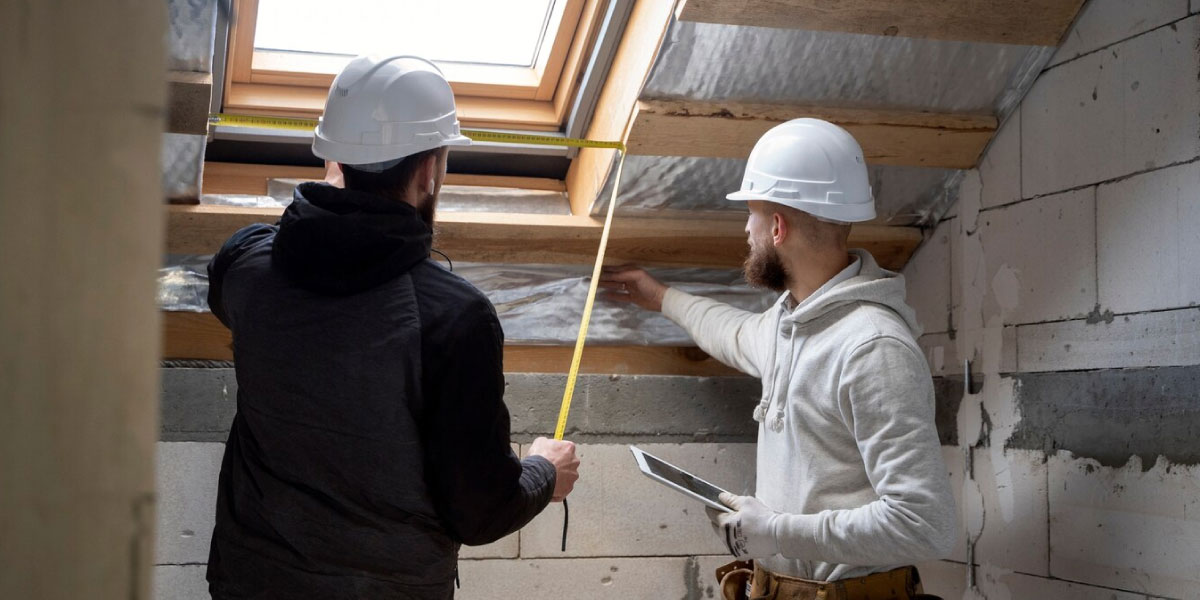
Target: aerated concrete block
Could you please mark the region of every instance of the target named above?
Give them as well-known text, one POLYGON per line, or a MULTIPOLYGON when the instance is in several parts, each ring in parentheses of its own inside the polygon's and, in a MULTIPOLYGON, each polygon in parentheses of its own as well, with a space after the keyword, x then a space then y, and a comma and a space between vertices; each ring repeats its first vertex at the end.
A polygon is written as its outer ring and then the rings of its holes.
MULTIPOLYGON (((959 342, 948 333, 927 334, 918 339, 918 344, 923 350, 932 374, 936 377, 941 376, 961 376, 964 368, 963 359, 958 350, 959 342)), ((1011 373, 1017 371, 1017 326, 1005 326, 1001 333, 1002 339, 1000 373, 1011 373)), ((975 369, 980 368, 976 364, 975 369)))
POLYGON ((967 569, 965 564, 947 561, 931 561, 916 565, 920 575, 925 593, 948 599, 963 599, 966 589, 967 569))
POLYGON ((986 598, 1078 600, 1162 600, 1157 598, 1140 593, 1125 592, 1089 586, 1082 584, 1050 579, 1006 570, 985 565, 978 570, 978 586, 986 598))
POLYGON ((1200 298, 1200 234, 1200 162, 1154 171, 1112 184, 1099 186, 1097 190, 1097 205, 1099 296, 1100 306, 1120 314, 1197 305, 1200 298))
POLYGON ((995 136, 980 161, 978 168, 982 184, 981 193, 981 208, 990 208, 1015 202, 1022 199, 1021 186, 1021 159, 1020 134, 1021 112, 1019 107, 1005 122, 995 136))
POLYGON ((1105 587, 1176 598, 1197 598, 1200 587, 1200 467, 1168 463, 1164 458, 1147 470, 1136 456, 1122 468, 1111 468, 1061 452, 1050 458, 1050 573, 1053 577, 1105 587))
POLYGON ((1191 17, 1046 71, 1036 82, 1022 103, 1022 192, 1025 197, 1045 195, 1190 160, 1200 154, 1200 111, 1194 110, 1200 84, 1196 77, 1200 64, 1195 41, 1200 30, 1200 17, 1191 17))
POLYGON ((1084 317, 1093 309, 1096 301, 1095 286, 1095 260, 1094 193, 1092 187, 1038 199, 981 213, 978 218, 978 230, 987 266, 986 281, 978 282, 976 293, 985 293, 983 307, 985 316, 999 315, 1005 303, 1016 302, 1004 324, 1016 324, 1084 317))
POLYGON ((1200 363, 1200 307, 1179 310, 1119 316, 1098 315, 1095 322, 1082 320, 1021 326, 1017 329, 1018 369, 1023 372, 1059 371, 1110 368, 1184 366, 1200 363))
POLYGON ((906 301, 916 312, 919 323, 925 333, 946 332, 952 329, 950 314, 950 238, 954 230, 952 221, 945 221, 936 227, 933 232, 920 246, 903 269, 906 286, 906 301))
POLYGON ((1141 34, 1188 15, 1188 8, 1185 0, 1157 0, 1149 2, 1136 0, 1092 0, 1085 4, 1075 23, 1051 60, 1049 66, 1057 65, 1081 55, 1141 34))
POLYGON ((160 442, 156 445, 157 455, 157 467, 158 525, 156 531, 156 564, 207 563, 214 524, 218 477, 225 444, 218 443, 160 442))
POLYGON ((192 441, 223 442, 227 440, 230 427, 236 413, 237 383, 234 368, 165 368, 160 370, 162 390, 161 401, 161 440, 166 441, 192 441))
POLYGON ((455 594, 456 600, 519 600, 559 598, 577 600, 629 599, 634 598, 701 598, 695 591, 697 587, 695 559, 679 557, 675 558, 599 558, 495 560, 461 561, 459 565, 462 587, 455 594))
MULTIPOLYGON (((521 531, 521 558, 656 556, 720 555, 728 550, 714 534, 702 504, 651 480, 640 472, 627 445, 583 444, 576 447, 581 461, 580 478, 569 498, 570 521, 566 553, 560 551, 563 517, 562 504, 553 504, 521 531)), ((637 444, 640 448, 734 493, 749 494, 754 492, 755 445, 750 443, 734 444, 637 444)))
POLYGON ((210 600, 206 575, 207 565, 166 565, 153 567, 153 590, 152 597, 156 600, 210 600))
POLYGON ((974 454, 973 473, 983 497, 983 532, 976 545, 975 561, 1008 570, 1044 576, 1048 574, 1047 471, 1043 453, 1024 450, 1010 450, 994 453, 989 449, 978 449, 974 454))
MULTIPOLYGON (((742 442, 756 440, 758 425, 752 418, 752 412, 761 395, 761 385, 756 378, 738 376, 701 378, 676 376, 626 375, 586 375, 579 378, 565 437, 574 441, 593 443, 631 442, 647 440, 689 442, 727 441, 742 442)), ((519 441, 526 441, 537 435, 548 435, 554 431, 566 376, 542 374, 507 374, 506 400, 513 417, 512 430, 519 441)))

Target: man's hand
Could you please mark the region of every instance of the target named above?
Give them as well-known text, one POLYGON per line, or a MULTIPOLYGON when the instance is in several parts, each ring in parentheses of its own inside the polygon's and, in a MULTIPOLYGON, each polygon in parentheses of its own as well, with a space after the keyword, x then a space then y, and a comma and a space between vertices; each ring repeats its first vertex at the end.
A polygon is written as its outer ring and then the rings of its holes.
POLYGON ((556 472, 555 486, 552 501, 561 503, 572 491, 575 483, 579 477, 578 470, 580 463, 575 451, 575 443, 568 441, 562 441, 539 437, 530 445, 529 456, 535 455, 544 457, 554 465, 556 472))
POLYGON ((668 288, 645 271, 635 267, 626 266, 622 267, 607 267, 603 269, 600 282, 600 286, 606 289, 603 298, 619 302, 631 302, 645 309, 658 312, 662 310, 663 299, 668 288))
POLYGON ((739 559, 762 558, 779 554, 779 547, 775 535, 774 524, 780 515, 752 496, 738 496, 726 492, 720 495, 721 502, 735 511, 731 513, 724 512, 711 508, 705 508, 715 532, 725 543, 731 554, 739 559))

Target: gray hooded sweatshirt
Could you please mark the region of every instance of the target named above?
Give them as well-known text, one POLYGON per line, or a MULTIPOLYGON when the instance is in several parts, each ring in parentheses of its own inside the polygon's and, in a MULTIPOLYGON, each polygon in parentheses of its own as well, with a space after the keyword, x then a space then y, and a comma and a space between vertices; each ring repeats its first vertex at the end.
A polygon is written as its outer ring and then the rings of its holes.
POLYGON ((701 348, 722 362, 762 379, 763 397, 753 416, 759 423, 756 497, 783 516, 775 521, 775 536, 781 553, 760 561, 766 569, 784 575, 824 581, 856 577, 944 556, 951 550, 956 534, 954 503, 934 421, 934 396, 929 368, 914 338, 921 333, 913 311, 905 302, 904 277, 880 268, 868 252, 854 249, 855 263, 797 306, 786 291, 767 312, 752 313, 670 288, 664 299, 663 313, 686 329, 701 348))

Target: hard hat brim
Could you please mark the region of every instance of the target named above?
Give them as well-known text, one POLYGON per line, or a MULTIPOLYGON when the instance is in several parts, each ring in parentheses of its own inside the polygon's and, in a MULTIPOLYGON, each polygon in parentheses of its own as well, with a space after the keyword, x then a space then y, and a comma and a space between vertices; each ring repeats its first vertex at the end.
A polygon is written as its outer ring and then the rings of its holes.
POLYGON ((832 205, 820 202, 772 197, 767 194, 745 191, 740 191, 725 195, 728 200, 741 202, 755 200, 775 203, 794 208, 817 217, 846 223, 863 222, 875 219, 876 215, 873 202, 856 205, 832 205))

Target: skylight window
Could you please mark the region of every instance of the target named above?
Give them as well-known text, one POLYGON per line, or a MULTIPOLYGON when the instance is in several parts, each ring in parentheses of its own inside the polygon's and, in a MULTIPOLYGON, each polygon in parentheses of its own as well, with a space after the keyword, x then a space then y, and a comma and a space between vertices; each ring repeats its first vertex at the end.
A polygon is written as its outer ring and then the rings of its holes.
POLYGON ((434 61, 531 68, 535 65, 548 29, 554 16, 562 18, 562 10, 552 11, 556 3, 551 0, 523 0, 519 2, 501 2, 493 0, 441 0, 437 1, 345 0, 335 3, 324 0, 260 0, 255 35, 255 49, 335 55, 350 57, 362 54, 396 55, 400 54, 417 55, 434 61))
POLYGON ((234 10, 227 60, 223 110, 230 113, 312 117, 320 114, 331 82, 352 57, 363 54, 419 56, 437 62, 455 92, 460 121, 467 126, 487 126, 554 131, 560 128, 600 21, 604 0, 233 0, 234 10))

